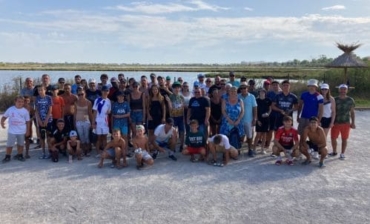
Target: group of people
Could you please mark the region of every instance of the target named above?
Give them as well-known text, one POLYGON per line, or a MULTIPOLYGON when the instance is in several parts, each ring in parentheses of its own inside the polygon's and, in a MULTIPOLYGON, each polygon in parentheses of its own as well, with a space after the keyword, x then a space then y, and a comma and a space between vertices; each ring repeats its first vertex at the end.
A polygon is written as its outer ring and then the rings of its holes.
POLYGON ((176 161, 175 151, 179 151, 184 155, 189 155, 192 162, 206 161, 215 166, 225 166, 230 159, 237 159, 241 151, 242 143, 246 143, 249 157, 256 156, 258 146, 265 155, 273 141, 271 156, 277 156, 276 165, 282 164, 281 152, 287 158, 286 162, 289 166, 294 164, 293 160, 303 154, 306 158, 303 164, 310 164, 312 157, 320 159, 319 166, 324 167, 324 160, 328 154, 327 143, 327 136, 331 128, 332 152, 328 155, 337 156, 337 139, 341 134, 342 146, 340 158, 344 160, 350 129, 355 127, 354 100, 347 95, 348 86, 344 84, 339 86, 339 96, 332 98, 328 84, 324 83, 318 86, 318 80, 308 80, 307 85, 308 90, 302 93, 299 99, 296 95, 290 92, 290 80, 280 82, 271 79, 265 80, 262 87, 257 89, 254 79, 248 81, 244 76, 238 82, 231 71, 227 80, 217 75, 213 80, 203 74, 199 74, 190 91, 190 83, 186 82, 180 77, 173 84, 170 77, 162 77, 152 73, 149 77, 142 75, 140 80, 128 79, 121 73, 109 79, 108 75, 102 74, 99 82, 92 78, 87 81, 77 74, 73 83, 66 83, 64 78, 59 78, 57 85, 52 85, 50 76, 46 74, 42 75, 40 85, 34 86, 32 78, 27 78, 23 89, 12 107, 8 108, 1 119, 1 126, 5 129, 5 122, 8 118, 8 135, 5 162, 10 161, 12 148, 17 144, 18 152, 13 158, 22 161, 30 157, 29 150, 32 134, 32 124, 36 125, 38 144, 42 151, 40 159, 49 159, 58 163, 60 154, 67 156, 71 164, 76 157, 79 161, 84 156, 90 156, 92 149, 96 148, 96 157, 100 158, 98 168, 104 167, 104 159, 112 159, 111 167, 121 168, 127 166, 126 157, 135 156, 137 169, 141 169, 145 165, 152 165, 158 154, 167 152, 170 159, 176 161), (293 127, 293 111, 297 111, 298 130, 293 127), (107 136, 111 132, 111 139, 108 143, 107 136), (224 154, 219 162, 218 153, 224 154))

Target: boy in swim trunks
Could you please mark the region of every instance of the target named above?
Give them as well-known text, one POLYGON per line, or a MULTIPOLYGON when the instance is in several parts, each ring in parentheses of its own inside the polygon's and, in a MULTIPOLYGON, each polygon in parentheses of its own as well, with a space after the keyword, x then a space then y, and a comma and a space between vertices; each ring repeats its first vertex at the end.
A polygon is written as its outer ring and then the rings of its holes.
POLYGON ((190 132, 186 135, 184 151, 183 149, 182 154, 185 155, 190 155, 191 157, 190 161, 195 162, 199 160, 194 157, 195 154, 199 154, 201 155, 200 160, 204 160, 206 153, 205 144, 206 146, 206 140, 203 132, 198 131, 198 127, 199 127, 198 121, 194 119, 190 121, 190 132))
POLYGON ((126 143, 124 139, 122 138, 120 130, 116 129, 114 129, 112 135, 113 139, 106 145, 101 156, 100 161, 98 165, 98 168, 102 168, 103 166, 104 159, 110 159, 112 160, 112 164, 111 166, 112 168, 117 167, 115 168, 121 169, 122 167, 120 160, 122 157, 123 159, 123 167, 127 166, 126 156, 125 156, 127 151, 126 147, 126 143))
POLYGON ((149 149, 149 142, 147 136, 144 135, 145 129, 143 125, 137 125, 136 128, 136 135, 133 139, 133 144, 135 151, 135 156, 137 164, 137 169, 139 170, 144 167, 144 164, 150 165, 154 165, 154 161, 150 154, 148 153, 149 149))

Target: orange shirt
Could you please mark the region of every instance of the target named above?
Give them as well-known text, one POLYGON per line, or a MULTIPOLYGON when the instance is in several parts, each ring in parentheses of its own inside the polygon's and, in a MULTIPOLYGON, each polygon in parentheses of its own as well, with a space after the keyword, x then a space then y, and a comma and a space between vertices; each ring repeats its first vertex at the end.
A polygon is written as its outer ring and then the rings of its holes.
POLYGON ((52 97, 53 104, 52 107, 52 118, 55 119, 63 118, 62 115, 63 110, 62 109, 65 105, 64 99, 62 97, 58 96, 56 97, 52 97))

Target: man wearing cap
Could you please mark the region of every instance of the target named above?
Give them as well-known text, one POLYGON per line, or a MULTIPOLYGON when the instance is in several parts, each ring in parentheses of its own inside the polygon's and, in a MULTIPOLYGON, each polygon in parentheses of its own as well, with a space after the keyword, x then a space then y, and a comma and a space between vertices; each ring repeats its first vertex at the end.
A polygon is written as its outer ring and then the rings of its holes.
POLYGON ((320 154, 321 154, 319 165, 320 168, 324 167, 324 160, 326 157, 327 153, 326 140, 326 136, 324 131, 322 127, 319 126, 319 119, 316 117, 312 117, 310 118, 309 119, 309 124, 308 126, 304 128, 301 139, 301 150, 302 154, 306 156, 306 160, 303 163, 303 165, 307 165, 312 162, 311 161, 311 157, 309 151, 308 153, 308 149, 312 149, 320 154))
POLYGON ((77 95, 77 90, 78 88, 81 84, 81 76, 79 75, 77 75, 74 77, 75 83, 71 85, 71 93, 75 95, 77 95))
POLYGON ((199 88, 201 88, 204 92, 206 85, 206 84, 204 80, 205 79, 205 75, 203 74, 198 74, 197 78, 198 77, 199 88))
POLYGON ((256 99, 254 95, 248 92, 248 85, 246 82, 242 82, 244 83, 241 83, 239 88, 241 92, 241 93, 238 94, 240 99, 243 100, 244 106, 244 114, 242 120, 242 122, 244 126, 244 132, 246 135, 247 142, 248 146, 248 155, 251 157, 255 156, 254 155, 254 151, 253 153, 252 149, 253 129, 256 124, 257 120, 257 104, 256 99))
POLYGON ((353 98, 347 96, 348 88, 347 84, 341 84, 339 87, 339 96, 335 97, 336 109, 336 114, 335 118, 334 125, 331 130, 331 139, 333 151, 330 155, 335 157, 337 154, 337 139, 341 134, 341 139, 342 141, 340 159, 345 159, 345 153, 347 146, 347 141, 349 137, 350 129, 356 129, 355 120, 355 112, 354 110, 355 106, 355 102, 353 98))
POLYGON ((153 159, 157 158, 158 152, 165 152, 166 148, 167 150, 168 148, 169 158, 175 161, 177 161, 177 159, 174 155, 177 140, 177 136, 175 128, 173 126, 174 122, 172 118, 167 118, 165 124, 162 124, 156 127, 154 134, 150 139, 151 149, 155 151, 153 155, 153 159))
POLYGON ((109 87, 105 85, 102 88, 102 96, 96 99, 93 105, 93 109, 92 128, 96 130, 95 131, 98 137, 96 145, 96 149, 99 158, 101 152, 100 150, 104 149, 107 143, 107 135, 109 132, 109 122, 108 115, 110 114, 111 110, 111 101, 108 99, 109 87))
POLYGON ((318 85, 318 81, 314 79, 310 79, 307 84, 308 88, 308 91, 302 93, 298 104, 297 121, 299 123, 298 127, 298 131, 301 136, 303 135, 303 130, 304 132, 305 127, 307 127, 309 123, 309 119, 312 117, 317 117, 320 121, 322 117, 323 111, 323 97, 317 90, 318 85))
POLYGON ((171 79, 171 77, 169 76, 167 76, 165 82, 165 86, 168 88, 172 88, 171 79))
POLYGON ((89 79, 88 82, 88 89, 86 91, 86 99, 88 99, 91 103, 93 105, 96 99, 101 96, 101 91, 97 89, 96 82, 96 80, 94 79, 89 79))
POLYGON ((180 94, 181 86, 182 85, 178 82, 174 82, 172 85, 173 92, 174 93, 169 96, 170 100, 169 108, 170 112, 170 116, 174 119, 174 126, 177 127, 179 133, 180 143, 180 151, 182 151, 184 143, 184 131, 185 127, 184 120, 184 113, 185 101, 184 97, 180 94))
POLYGON ((229 83, 233 86, 238 87, 240 86, 240 82, 236 80, 235 81, 235 76, 234 72, 230 71, 232 72, 229 72, 229 80, 228 84, 229 83))
POLYGON ((266 91, 267 93, 270 89, 270 86, 271 84, 269 80, 265 80, 263 83, 263 89, 267 90, 266 91))

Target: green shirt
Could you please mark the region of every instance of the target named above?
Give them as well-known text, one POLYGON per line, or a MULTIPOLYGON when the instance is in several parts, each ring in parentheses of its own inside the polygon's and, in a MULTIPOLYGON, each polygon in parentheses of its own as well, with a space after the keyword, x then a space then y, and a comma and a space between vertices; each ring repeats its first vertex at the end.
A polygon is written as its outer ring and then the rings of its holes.
POLYGON ((350 113, 351 109, 355 107, 355 102, 353 98, 347 96, 346 98, 342 99, 338 97, 335 97, 336 109, 336 113, 335 122, 333 123, 339 124, 343 124, 350 123, 350 113))
POLYGON ((185 143, 187 146, 196 148, 199 147, 204 147, 206 145, 206 141, 205 137, 203 133, 198 131, 198 132, 195 133, 190 131, 186 136, 185 143))

